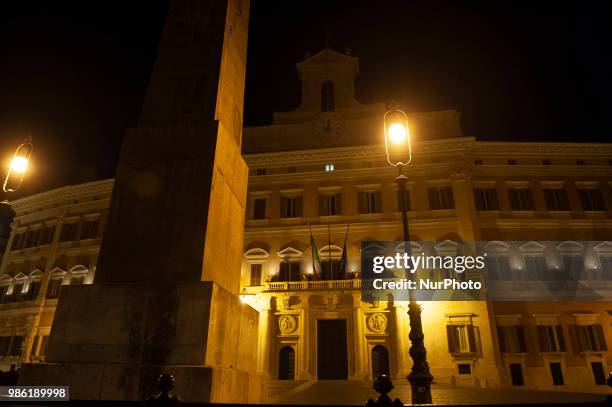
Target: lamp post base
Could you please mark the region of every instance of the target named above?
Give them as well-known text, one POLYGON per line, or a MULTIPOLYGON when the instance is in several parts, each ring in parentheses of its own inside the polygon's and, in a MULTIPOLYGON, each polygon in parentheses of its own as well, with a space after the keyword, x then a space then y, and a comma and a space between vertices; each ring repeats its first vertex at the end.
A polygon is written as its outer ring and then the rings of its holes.
POLYGON ((413 372, 407 376, 408 382, 409 380, 411 386, 412 400, 412 404, 432 404, 431 387, 431 383, 433 380, 433 376, 429 373, 415 373, 413 372))

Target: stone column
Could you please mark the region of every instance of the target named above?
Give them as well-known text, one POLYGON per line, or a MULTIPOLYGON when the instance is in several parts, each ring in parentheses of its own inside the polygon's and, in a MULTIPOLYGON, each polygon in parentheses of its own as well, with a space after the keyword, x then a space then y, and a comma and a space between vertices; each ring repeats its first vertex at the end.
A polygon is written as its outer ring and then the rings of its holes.
POLYGON ((357 295, 353 295, 353 323, 354 331, 353 333, 355 353, 354 358, 355 363, 353 375, 353 379, 361 380, 366 377, 368 373, 367 368, 368 364, 366 359, 367 355, 367 350, 364 326, 364 315, 361 306, 361 294, 357 295))

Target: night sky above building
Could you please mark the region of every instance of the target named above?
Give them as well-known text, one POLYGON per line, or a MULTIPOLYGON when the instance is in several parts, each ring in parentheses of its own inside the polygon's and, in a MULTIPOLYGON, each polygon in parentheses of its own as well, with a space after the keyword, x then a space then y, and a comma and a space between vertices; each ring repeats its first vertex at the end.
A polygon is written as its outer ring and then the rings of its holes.
MULTIPOLYGON (((296 109, 301 96, 295 63, 327 46, 343 53, 348 47, 361 61, 356 97, 364 103, 398 99, 408 112, 455 108, 462 113, 463 134, 482 140, 609 142, 612 124, 608 117, 612 107, 612 69, 608 41, 611 37, 608 6, 541 2, 448 2, 291 1, 252 0, 245 105, 245 125, 270 124, 272 112, 296 109)), ((94 2, 83 3, 63 2, 13 2, 0 12, 0 156, 5 162, 26 133, 32 133, 35 145, 33 169, 18 196, 66 185, 113 177, 124 130, 137 124, 166 11, 167 1, 94 2)))

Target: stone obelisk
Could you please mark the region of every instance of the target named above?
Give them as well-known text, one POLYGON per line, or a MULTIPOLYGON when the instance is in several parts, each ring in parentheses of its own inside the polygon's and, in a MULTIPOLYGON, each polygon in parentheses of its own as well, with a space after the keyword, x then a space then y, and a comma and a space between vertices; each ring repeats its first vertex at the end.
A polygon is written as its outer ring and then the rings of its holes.
POLYGON ((177 381, 176 393, 186 401, 237 402, 260 402, 261 384, 256 374, 257 312, 238 300, 248 168, 240 155, 249 7, 249 0, 172 0, 138 127, 127 132, 123 143, 109 211, 109 221, 103 237, 94 285, 63 287, 48 344, 46 363, 24 365, 20 379, 21 384, 69 385, 72 399, 142 399, 152 393, 155 379, 161 372, 173 373, 177 381))

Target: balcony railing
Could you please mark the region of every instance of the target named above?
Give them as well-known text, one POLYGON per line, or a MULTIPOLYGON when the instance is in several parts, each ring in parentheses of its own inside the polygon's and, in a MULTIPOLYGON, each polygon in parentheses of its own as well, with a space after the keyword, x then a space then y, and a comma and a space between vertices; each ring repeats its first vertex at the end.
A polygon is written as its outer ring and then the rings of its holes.
POLYGON ((246 293, 253 294, 260 292, 298 291, 307 290, 347 289, 357 289, 370 287, 373 283, 370 281, 364 281, 360 279, 348 279, 344 280, 329 280, 307 281, 272 282, 267 282, 262 286, 257 286, 245 287, 246 293))

